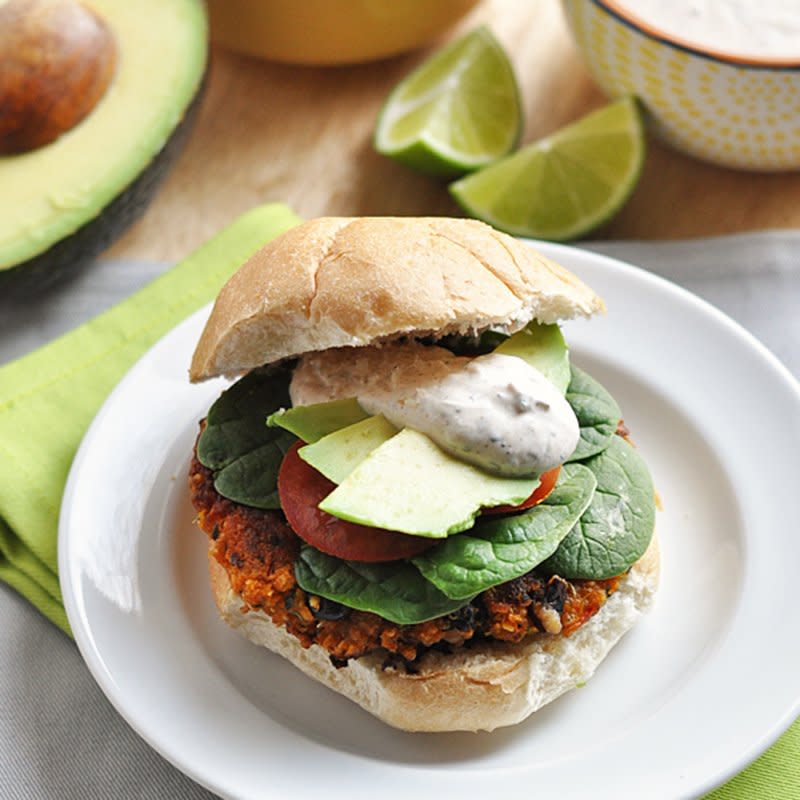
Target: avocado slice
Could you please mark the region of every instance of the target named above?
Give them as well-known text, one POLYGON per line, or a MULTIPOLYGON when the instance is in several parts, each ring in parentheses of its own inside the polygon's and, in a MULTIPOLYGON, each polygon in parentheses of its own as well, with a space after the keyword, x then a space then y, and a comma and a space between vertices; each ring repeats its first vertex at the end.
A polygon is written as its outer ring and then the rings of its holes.
POLYGON ((558 388, 561 393, 565 395, 571 377, 568 353, 568 348, 558 325, 554 324, 545 325, 532 321, 526 327, 512 335, 495 349, 495 353, 519 357, 541 372, 558 388))
POLYGON ((46 146, 0 158, 0 230, 0 292, 31 291, 60 278, 91 260, 140 216, 185 139, 197 106, 207 62, 207 24, 201 0, 139 0, 135 4, 114 0, 91 0, 90 6, 113 33, 118 51, 117 69, 105 94, 82 121, 46 146))
POLYGON ((398 433, 398 429, 392 425, 383 416, 377 415, 366 419, 325 436, 315 443, 299 449, 298 454, 301 458, 334 483, 341 484, 349 474, 375 450, 398 433))
POLYGON ((344 399, 278 410, 267 418, 267 425, 271 427, 281 427, 290 432, 306 443, 315 443, 334 432, 366 419, 370 416, 359 405, 355 398, 344 399))
POLYGON ((348 475, 342 483, 318 505, 320 509, 340 518, 373 527, 378 527, 424 537, 443 538, 471 527, 481 507, 505 504, 516 505, 529 497, 539 483, 538 478, 511 479, 491 475, 448 455, 423 434, 406 428, 378 447, 348 475))

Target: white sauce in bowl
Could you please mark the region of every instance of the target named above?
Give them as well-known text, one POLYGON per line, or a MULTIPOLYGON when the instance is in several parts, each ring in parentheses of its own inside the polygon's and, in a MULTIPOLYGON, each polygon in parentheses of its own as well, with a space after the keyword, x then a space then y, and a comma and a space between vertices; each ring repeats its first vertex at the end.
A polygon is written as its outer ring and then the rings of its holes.
POLYGON ((616 0, 609 5, 619 8, 664 34, 691 43, 701 50, 705 48, 743 57, 800 60, 800 0, 616 0))
POLYGON ((533 476, 561 464, 573 453, 579 438, 579 426, 571 407, 552 383, 542 373, 518 357, 492 353, 474 358, 458 357, 442 347, 411 344, 332 350, 305 356, 295 370, 290 389, 293 405, 305 405, 354 396, 368 414, 382 414, 397 428, 409 427, 427 435, 446 451, 487 471, 508 476, 533 476))

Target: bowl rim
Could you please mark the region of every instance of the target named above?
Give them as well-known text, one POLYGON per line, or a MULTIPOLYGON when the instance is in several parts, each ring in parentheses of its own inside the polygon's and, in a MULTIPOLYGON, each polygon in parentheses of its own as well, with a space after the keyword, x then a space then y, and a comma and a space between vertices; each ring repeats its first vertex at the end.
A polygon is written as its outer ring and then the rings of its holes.
POLYGON ((792 59, 750 56, 746 56, 700 45, 682 37, 665 32, 628 9, 620 6, 619 0, 592 0, 592 2, 624 24, 648 37, 677 48, 685 52, 711 60, 735 65, 767 70, 800 70, 800 57, 792 59))

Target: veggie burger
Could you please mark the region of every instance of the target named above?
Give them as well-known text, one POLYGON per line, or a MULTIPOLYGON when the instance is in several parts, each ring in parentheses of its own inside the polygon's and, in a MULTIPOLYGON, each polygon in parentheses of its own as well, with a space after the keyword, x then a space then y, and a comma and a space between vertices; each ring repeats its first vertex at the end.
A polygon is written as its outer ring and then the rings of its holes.
POLYGON ((222 375, 239 378, 216 401, 202 422, 190 473, 190 488, 199 526, 208 536, 211 585, 225 621, 390 724, 409 731, 489 730, 516 722, 587 678, 651 602, 658 580, 654 490, 648 469, 629 437, 616 401, 595 379, 572 363, 557 321, 603 311, 603 301, 575 276, 527 246, 476 221, 435 218, 322 218, 295 227, 252 256, 222 289, 198 344, 189 373, 194 382, 222 375))

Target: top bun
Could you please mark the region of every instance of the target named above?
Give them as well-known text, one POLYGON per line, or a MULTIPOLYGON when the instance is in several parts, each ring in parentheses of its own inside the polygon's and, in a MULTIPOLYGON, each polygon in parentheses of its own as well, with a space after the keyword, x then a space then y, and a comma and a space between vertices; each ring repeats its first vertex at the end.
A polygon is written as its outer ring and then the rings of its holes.
POLYGON ((319 218, 294 227, 259 250, 232 276, 220 292, 194 354, 190 369, 191 381, 199 381, 225 374, 233 375, 286 358, 335 347, 368 345, 407 335, 439 337, 454 333, 475 334, 491 327, 513 332, 534 318, 544 324, 603 311, 604 303, 593 291, 564 268, 538 254, 533 248, 474 220, 439 218, 319 218))

